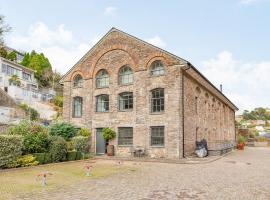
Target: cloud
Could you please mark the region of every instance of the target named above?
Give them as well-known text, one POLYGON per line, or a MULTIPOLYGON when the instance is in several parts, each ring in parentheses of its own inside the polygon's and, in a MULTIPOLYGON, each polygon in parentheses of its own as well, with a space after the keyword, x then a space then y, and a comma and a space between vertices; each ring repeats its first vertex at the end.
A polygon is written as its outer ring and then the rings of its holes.
POLYGON ((60 72, 64 73, 74 65, 90 48, 96 41, 98 37, 93 38, 91 43, 86 43, 82 41, 75 37, 71 31, 67 30, 63 24, 61 24, 54 29, 55 30, 50 29, 47 25, 42 22, 37 22, 29 27, 28 31, 24 34, 12 34, 8 41, 8 45, 16 49, 27 51, 35 50, 38 52, 43 52, 49 59, 53 67, 60 72))
POLYGON ((113 6, 108 6, 110 7, 106 7, 104 13, 106 15, 111 16, 115 16, 117 12, 118 8, 113 6))
POLYGON ((164 48, 166 47, 166 43, 157 35, 155 37, 148 39, 145 41, 149 42, 149 43, 159 47, 164 48))
POLYGON ((245 5, 249 5, 257 2, 260 0, 240 0, 240 3, 245 5))
POLYGON ((247 109, 252 109, 259 106, 268 107, 270 106, 270 94, 266 91, 270 91, 270 80, 269 76, 270 72, 270 61, 252 62, 244 62, 240 60, 234 59, 232 53, 227 51, 223 51, 214 58, 203 62, 202 66, 202 73, 206 75, 212 83, 213 82, 217 87, 219 84, 223 84, 223 90, 226 95, 239 107, 240 111, 247 109))

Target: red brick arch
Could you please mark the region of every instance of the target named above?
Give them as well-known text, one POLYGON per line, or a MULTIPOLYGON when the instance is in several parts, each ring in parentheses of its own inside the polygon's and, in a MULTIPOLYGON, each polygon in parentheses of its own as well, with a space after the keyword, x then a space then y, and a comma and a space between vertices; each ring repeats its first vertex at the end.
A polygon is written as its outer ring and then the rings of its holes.
POLYGON ((75 76, 79 74, 79 76, 80 74, 83 80, 84 78, 83 74, 81 70, 77 70, 73 72, 70 77, 71 77, 70 80, 70 81, 74 81, 72 80, 76 77, 75 76))
POLYGON ((161 60, 165 67, 169 65, 170 65, 169 61, 167 60, 165 56, 161 53, 157 53, 157 54, 152 55, 147 58, 144 67, 145 65, 145 70, 148 70, 153 62, 157 60, 161 60))
MULTIPOLYGON (((95 74, 96 76, 97 70, 99 71, 100 69, 96 69, 96 66, 99 60, 106 54, 112 51, 117 50, 123 51, 127 53, 130 57, 132 61, 131 66, 130 66, 134 71, 138 71, 139 69, 139 63, 138 65, 139 59, 137 55, 133 52, 131 48, 126 45, 123 45, 120 44, 116 45, 110 46, 104 49, 97 54, 94 59, 93 62, 90 72, 90 77, 94 77, 95 74)), ((128 62, 127 64, 129 64, 128 62)))

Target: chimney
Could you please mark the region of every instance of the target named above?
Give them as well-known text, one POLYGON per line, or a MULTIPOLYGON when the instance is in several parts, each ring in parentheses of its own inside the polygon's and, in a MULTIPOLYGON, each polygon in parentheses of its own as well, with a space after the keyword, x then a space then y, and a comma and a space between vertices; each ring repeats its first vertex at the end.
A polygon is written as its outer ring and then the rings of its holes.
POLYGON ((222 85, 221 83, 220 85, 220 92, 222 93, 223 92, 222 85))

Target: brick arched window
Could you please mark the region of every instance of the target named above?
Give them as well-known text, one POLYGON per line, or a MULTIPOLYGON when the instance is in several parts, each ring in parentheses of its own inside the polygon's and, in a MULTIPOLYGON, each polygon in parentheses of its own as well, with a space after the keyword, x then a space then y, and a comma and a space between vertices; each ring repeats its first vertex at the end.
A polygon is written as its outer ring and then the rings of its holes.
POLYGON ((104 69, 100 70, 97 74, 96 79, 96 86, 97 88, 101 88, 108 87, 109 85, 109 76, 108 72, 104 69))
POLYGON ((73 82, 73 87, 82 87, 83 85, 83 79, 81 75, 79 74, 78 74, 74 77, 73 82))
POLYGON ((131 68, 127 65, 126 65, 122 67, 121 67, 119 71, 119 84, 121 85, 125 85, 132 84, 133 82, 133 72, 131 68))
POLYGON ((96 111, 99 112, 108 112, 109 110, 109 95, 105 94, 100 95, 96 96, 96 111))
POLYGON ((162 88, 156 88, 151 91, 151 112, 156 113, 165 111, 164 110, 164 89, 162 88))
POLYGON ((78 118, 82 117, 82 112, 83 98, 78 96, 77 96, 73 98, 73 109, 72 113, 74 118, 78 118))
POLYGON ((158 60, 154 61, 151 65, 150 70, 151 68, 151 76, 159 76, 164 75, 165 71, 164 65, 163 65, 162 61, 158 60))

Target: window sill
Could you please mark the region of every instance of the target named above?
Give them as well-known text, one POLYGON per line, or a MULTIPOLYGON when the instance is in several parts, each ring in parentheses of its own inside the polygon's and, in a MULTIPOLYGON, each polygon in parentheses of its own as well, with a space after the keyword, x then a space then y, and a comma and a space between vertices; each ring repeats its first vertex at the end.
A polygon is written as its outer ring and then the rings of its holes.
POLYGON ((109 88, 109 86, 106 86, 102 87, 96 87, 96 89, 100 89, 109 88))
POLYGON ((155 77, 161 77, 166 75, 164 74, 160 75, 151 75, 149 76, 150 78, 155 77))
POLYGON ((83 88, 83 86, 76 86, 74 87, 73 85, 73 89, 76 89, 83 88))
POLYGON ((133 147, 133 145, 116 145, 119 147, 133 147))
POLYGON ((74 119, 78 119, 79 117, 79 119, 83 117, 82 116, 78 117, 73 117, 75 116, 71 117, 74 119))
POLYGON ((150 146, 150 148, 165 148, 165 146, 150 146))
POLYGON ((162 112, 150 112, 150 115, 161 115, 165 113, 164 111, 162 112))
POLYGON ((125 112, 123 113, 128 112, 132 112, 133 110, 134 109, 130 109, 128 110, 118 110, 118 112, 125 112))
POLYGON ((95 113, 109 113, 109 111, 95 111, 95 113))
POLYGON ((132 83, 124 84, 120 84, 119 82, 118 86, 129 86, 134 84, 132 83))

